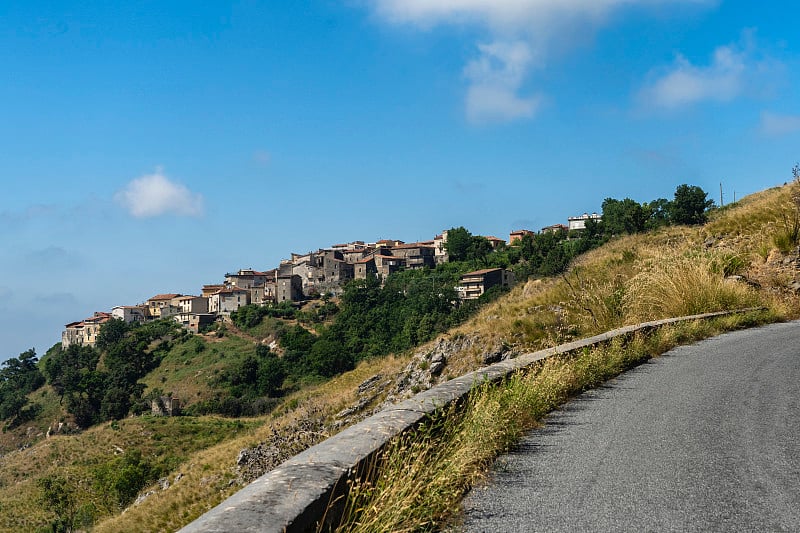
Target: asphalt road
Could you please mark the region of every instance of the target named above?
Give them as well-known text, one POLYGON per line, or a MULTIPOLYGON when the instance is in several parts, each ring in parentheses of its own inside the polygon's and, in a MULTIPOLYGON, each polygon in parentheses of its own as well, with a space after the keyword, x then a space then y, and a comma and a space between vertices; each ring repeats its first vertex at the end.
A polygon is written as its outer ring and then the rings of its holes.
POLYGON ((800 321, 731 333, 674 350, 632 370, 599 389, 585 393, 548 418, 545 427, 528 435, 516 450, 499 458, 487 484, 474 489, 464 501, 463 530, 472 532, 591 531, 800 531, 800 321))

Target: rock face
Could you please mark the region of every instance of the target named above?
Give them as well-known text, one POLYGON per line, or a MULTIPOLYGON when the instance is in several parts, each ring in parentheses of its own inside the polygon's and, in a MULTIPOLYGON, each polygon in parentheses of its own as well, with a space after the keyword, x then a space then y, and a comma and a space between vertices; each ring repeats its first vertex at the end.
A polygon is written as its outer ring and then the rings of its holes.
MULTIPOLYGON (((356 393, 357 397, 355 403, 335 414, 333 422, 326 422, 326 418, 321 411, 311 412, 291 425, 275 432, 266 440, 251 448, 241 449, 236 462, 237 483, 243 485, 276 467, 284 461, 326 438, 340 428, 357 422, 391 405, 448 379, 447 369, 448 361, 457 353, 474 348, 478 340, 476 336, 455 335, 451 337, 443 337, 436 341, 433 346, 418 350, 404 369, 395 377, 377 374, 367 379, 358 386, 356 393)), ((482 358, 484 365, 510 357, 511 353, 504 345, 499 344, 485 352, 482 358)))
MULTIPOLYGON (((394 384, 383 403, 378 410, 382 409, 393 403, 406 399, 418 392, 429 389, 434 385, 449 379, 446 369, 449 360, 456 354, 474 348, 478 340, 476 336, 459 334, 451 337, 443 337, 436 341, 433 348, 427 347, 416 352, 412 360, 396 378, 394 384)), ((510 352, 503 346, 499 345, 483 353, 482 360, 483 364, 490 364, 509 356, 510 352)))
POLYGON ((284 461, 330 436, 330 429, 325 423, 323 414, 319 412, 314 412, 290 425, 273 433, 267 440, 260 443, 256 447, 242 449, 238 455, 236 463, 237 483, 244 485, 273 469, 284 461))

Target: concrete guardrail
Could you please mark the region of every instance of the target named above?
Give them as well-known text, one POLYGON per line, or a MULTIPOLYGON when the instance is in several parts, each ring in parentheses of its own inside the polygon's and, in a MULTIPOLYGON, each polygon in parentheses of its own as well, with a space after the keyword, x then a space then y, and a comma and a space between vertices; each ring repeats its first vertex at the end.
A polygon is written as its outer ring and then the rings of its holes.
POLYGON ((348 477, 369 466, 378 453, 395 437, 419 424, 427 416, 455 401, 463 400, 477 384, 499 381, 513 373, 549 357, 581 349, 640 331, 675 323, 760 310, 764 308, 750 308, 733 311, 726 311, 660 320, 620 328, 608 332, 496 363, 443 383, 383 410, 293 457, 251 483, 182 529, 178 533, 285 532, 314 531, 321 520, 335 518, 336 506, 329 510, 330 504, 345 493, 348 477))

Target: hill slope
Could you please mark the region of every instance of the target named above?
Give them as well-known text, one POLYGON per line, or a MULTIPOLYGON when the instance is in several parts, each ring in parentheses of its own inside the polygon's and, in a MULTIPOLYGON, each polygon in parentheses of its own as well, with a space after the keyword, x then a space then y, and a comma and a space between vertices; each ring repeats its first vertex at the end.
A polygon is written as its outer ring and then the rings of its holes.
MULTIPOLYGON (((365 361, 354 370, 325 383, 293 393, 269 416, 234 422, 216 417, 163 419, 139 418, 101 426, 79 435, 60 435, 0 458, 0 525, 4 530, 25 529, 46 525, 53 515, 46 507, 30 505, 40 496, 36 479, 47 476, 60 476, 80 488, 74 511, 93 505, 98 522, 93 531, 159 531, 177 529, 226 497, 242 485, 288 456, 378 409, 384 401, 398 399, 489 362, 642 320, 758 304, 769 306, 775 319, 795 318, 800 310, 797 239, 790 234, 799 209, 791 198, 796 184, 758 193, 714 213, 710 223, 700 227, 667 227, 652 233, 619 238, 579 258, 562 277, 524 282, 467 322, 412 353, 365 361), (144 491, 149 496, 120 515, 106 503, 93 501, 89 489, 100 466, 114 463, 121 452, 108 444, 141 449, 151 466, 161 468, 162 483, 144 491), (183 438, 184 431, 208 433, 206 439, 183 438), (181 451, 167 455, 157 443, 181 451)), ((174 358, 174 372, 178 373, 180 357, 174 358)), ((152 387, 161 380, 155 376, 149 378, 152 387)))

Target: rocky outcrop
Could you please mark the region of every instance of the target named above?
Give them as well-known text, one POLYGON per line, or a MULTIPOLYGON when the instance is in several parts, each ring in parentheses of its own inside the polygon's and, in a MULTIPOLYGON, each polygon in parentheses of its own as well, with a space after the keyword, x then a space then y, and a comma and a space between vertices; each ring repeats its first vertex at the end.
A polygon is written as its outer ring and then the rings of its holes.
MULTIPOLYGON (((450 337, 441 337, 434 343, 432 349, 429 345, 415 353, 412 359, 403 371, 398 374, 382 405, 376 410, 380 410, 394 403, 408 398, 421 391, 426 390, 437 384, 447 380, 451 377, 446 371, 448 362, 460 353, 474 350, 480 339, 475 335, 469 335, 457 334, 450 337)), ((510 353, 506 346, 498 345, 482 352, 482 364, 487 365, 509 357, 510 353)))
POLYGON ((291 424, 273 432, 268 439, 251 448, 244 448, 239 452, 236 462, 237 483, 243 485, 255 479, 274 468, 289 458, 329 437, 332 429, 326 424, 324 415, 321 411, 315 410, 291 424))

